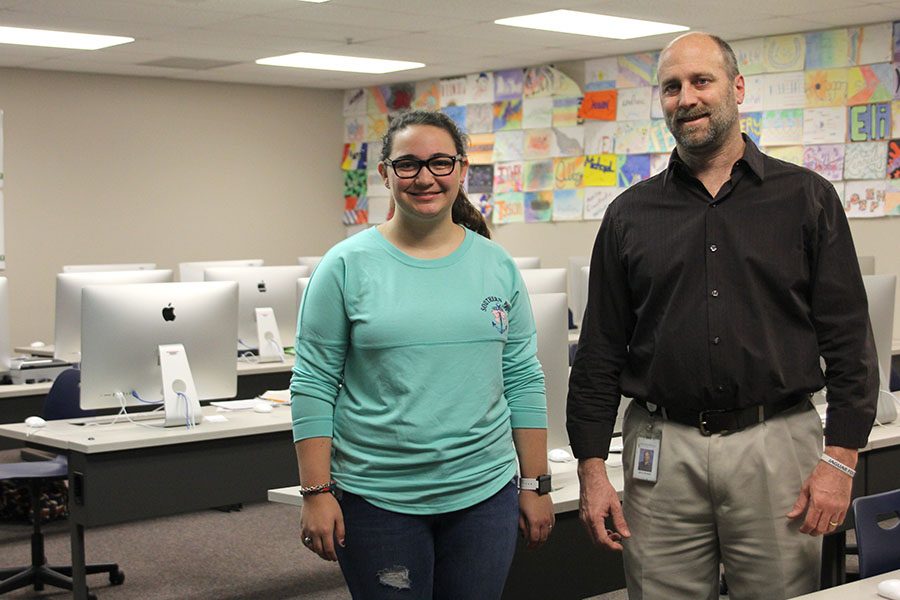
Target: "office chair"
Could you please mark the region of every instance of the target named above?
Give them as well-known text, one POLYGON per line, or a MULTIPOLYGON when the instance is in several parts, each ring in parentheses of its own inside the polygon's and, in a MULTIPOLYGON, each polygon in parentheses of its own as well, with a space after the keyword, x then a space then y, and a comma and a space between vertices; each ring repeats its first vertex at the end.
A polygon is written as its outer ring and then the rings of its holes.
POLYGON ((879 523, 880 517, 888 516, 896 518, 900 517, 900 489, 857 498, 853 501, 853 507, 859 559, 859 569, 860 579, 877 575, 900 568, 900 523, 895 523, 890 527, 884 527, 879 523))
MULTIPOLYGON (((24 567, 0 569, 0 594, 31 585, 37 591, 43 590, 45 584, 69 590, 73 588, 71 566, 47 566, 44 548, 44 538, 41 530, 42 496, 43 484, 55 480, 66 480, 68 475, 67 457, 59 455, 47 460, 0 464, 0 479, 27 479, 33 516, 33 532, 31 538, 31 564, 24 567)), ((44 405, 44 417, 48 420, 84 416, 85 412, 80 409, 79 400, 80 370, 70 368, 59 375, 52 386, 44 405)), ((121 585, 124 581, 124 572, 114 563, 86 565, 86 574, 108 572, 110 584, 121 585)))

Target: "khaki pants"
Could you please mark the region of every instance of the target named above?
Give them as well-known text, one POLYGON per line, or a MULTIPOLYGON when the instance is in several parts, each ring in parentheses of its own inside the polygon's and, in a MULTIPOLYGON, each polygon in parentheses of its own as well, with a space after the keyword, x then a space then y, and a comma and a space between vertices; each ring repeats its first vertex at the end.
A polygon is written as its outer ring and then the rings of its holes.
POLYGON ((797 499, 801 486, 818 462, 822 447, 822 426, 818 415, 811 405, 801 404, 762 423, 731 434, 703 436, 699 429, 663 420, 633 402, 625 416, 623 465, 625 477, 624 512, 633 537, 624 542, 624 559, 629 600, 718 600, 719 563, 724 563, 731 600, 778 600, 808 593, 819 588, 821 540, 798 532, 803 518, 792 521, 785 517, 797 499), (657 483, 632 479, 633 460, 637 437, 644 436, 652 423, 662 434, 657 483))

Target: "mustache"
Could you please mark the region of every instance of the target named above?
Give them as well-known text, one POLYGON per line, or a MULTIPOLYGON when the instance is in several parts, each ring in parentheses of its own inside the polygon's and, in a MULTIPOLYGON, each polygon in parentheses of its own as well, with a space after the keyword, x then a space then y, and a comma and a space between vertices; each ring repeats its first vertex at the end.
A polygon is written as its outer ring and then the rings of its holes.
POLYGON ((675 120, 691 120, 700 117, 705 116, 709 114, 707 110, 701 109, 694 109, 690 110, 678 110, 674 115, 675 120))

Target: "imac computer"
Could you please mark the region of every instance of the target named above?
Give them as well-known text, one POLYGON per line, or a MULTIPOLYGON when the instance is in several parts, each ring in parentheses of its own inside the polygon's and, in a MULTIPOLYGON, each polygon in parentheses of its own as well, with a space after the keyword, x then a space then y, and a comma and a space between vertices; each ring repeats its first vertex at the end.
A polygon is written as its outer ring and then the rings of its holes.
POLYGON ((205 269, 205 281, 233 281, 239 283, 239 305, 237 339, 238 350, 258 349, 260 362, 284 360, 283 347, 292 346, 296 331, 298 298, 297 293, 297 279, 309 275, 309 267, 298 265, 294 266, 271 266, 205 269))
POLYGON ((569 444, 565 426, 568 382, 568 330, 567 297, 565 293, 529 294, 537 332, 538 358, 544 371, 547 402, 548 427, 547 434, 548 449, 566 448, 569 444))
POLYGON ((875 275, 875 256, 857 256, 860 269, 862 275, 875 275))
POLYGON ((545 269, 519 269, 527 290, 529 294, 556 293, 567 293, 567 276, 566 269, 562 268, 549 268, 545 269))
POLYGON ((57 274, 56 283, 54 347, 54 358, 71 363, 80 363, 81 346, 82 290, 86 285, 100 285, 134 283, 155 283, 172 281, 172 270, 158 270, 105 271, 57 274))
POLYGON ((153 270, 157 268, 156 263, 122 263, 118 264, 94 264, 64 265, 61 272, 68 273, 88 272, 109 271, 153 270))
POLYGON ((512 257, 516 265, 520 269, 536 269, 541 267, 540 261, 540 257, 512 257))
POLYGON ((569 307, 572 312, 574 325, 578 328, 584 309, 583 302, 583 298, 586 292, 583 293, 581 287, 581 267, 589 267, 591 259, 587 256, 572 256, 568 258, 568 279, 569 307))
POLYGON ((310 280, 310 277, 300 277, 297 281, 297 308, 298 316, 302 304, 303 296, 310 280))
POLYGON ((323 256, 299 256, 298 259, 298 264, 309 267, 311 273, 313 272, 321 260, 323 256))
POLYGON ((82 409, 119 408, 156 403, 165 406, 165 426, 191 426, 201 422, 200 400, 231 398, 237 391, 237 373, 233 342, 236 335, 238 287, 234 282, 172 283, 87 286, 83 293, 81 404, 82 409))
POLYGON ((204 272, 206 268, 245 267, 253 267, 262 266, 264 262, 263 259, 242 259, 240 260, 225 260, 211 261, 185 262, 179 263, 179 280, 183 282, 195 281, 198 282, 204 281, 204 272))
POLYGON ((876 418, 881 424, 893 422, 897 417, 897 406, 893 397, 889 392, 890 374, 892 355, 892 344, 896 283, 896 275, 871 275, 863 277, 868 301, 868 310, 874 338, 874 342, 877 356, 880 382, 879 389, 879 395, 876 418))
POLYGON ((573 286, 577 291, 578 296, 573 300, 575 309, 573 311, 573 319, 577 326, 581 327, 587 305, 589 292, 589 288, 590 266, 585 266, 580 268, 576 274, 577 285, 573 286))
POLYGON ((0 277, 0 373, 5 373, 10 370, 11 360, 11 351, 10 334, 8 281, 6 277, 0 277))

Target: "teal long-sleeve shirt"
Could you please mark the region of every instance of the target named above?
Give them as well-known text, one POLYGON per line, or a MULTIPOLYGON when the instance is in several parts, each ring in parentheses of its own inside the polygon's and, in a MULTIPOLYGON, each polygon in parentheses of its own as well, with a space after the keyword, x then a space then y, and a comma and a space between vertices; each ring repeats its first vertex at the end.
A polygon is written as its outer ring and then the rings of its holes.
POLYGON ((514 262, 500 246, 468 230, 461 246, 444 258, 428 260, 414 258, 395 248, 373 227, 338 244, 325 255, 309 282, 301 306, 291 387, 294 441, 315 437, 332 437, 332 477, 343 488, 384 509, 413 514, 434 514, 467 508, 491 496, 511 480, 517 467, 511 428, 546 428, 545 380, 536 355, 536 333, 528 295, 514 262))

